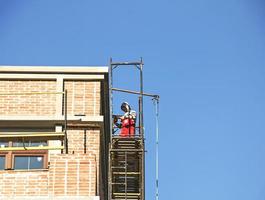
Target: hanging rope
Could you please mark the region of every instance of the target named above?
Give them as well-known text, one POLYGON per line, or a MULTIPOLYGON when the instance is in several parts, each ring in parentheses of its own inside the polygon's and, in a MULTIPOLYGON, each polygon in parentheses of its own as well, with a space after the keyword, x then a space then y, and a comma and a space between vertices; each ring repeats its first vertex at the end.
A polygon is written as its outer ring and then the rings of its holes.
POLYGON ((154 98, 152 99, 154 104, 155 110, 155 116, 156 120, 155 118, 156 128, 156 154, 155 152, 156 156, 156 185, 155 183, 156 187, 156 195, 155 193, 156 198, 154 199, 158 200, 159 198, 159 98, 154 98))

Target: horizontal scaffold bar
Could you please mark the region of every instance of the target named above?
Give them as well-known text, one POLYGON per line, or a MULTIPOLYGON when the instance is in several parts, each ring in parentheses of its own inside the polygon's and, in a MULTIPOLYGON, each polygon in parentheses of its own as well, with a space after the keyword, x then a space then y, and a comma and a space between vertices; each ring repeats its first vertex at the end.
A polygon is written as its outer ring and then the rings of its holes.
POLYGON ((138 196, 142 194, 138 193, 132 193, 126 192, 128 193, 112 193, 116 196, 125 196, 123 195, 132 196, 138 196))
POLYGON ((113 174, 118 175, 126 175, 124 174, 131 175, 138 175, 142 173, 139 172, 113 172, 113 174))
POLYGON ((59 150, 64 149, 64 146, 40 146, 36 147, 24 147, 26 148, 22 147, 6 147, 0 148, 0 151, 15 151, 30 150, 59 150))
POLYGON ((144 63, 136 61, 134 62, 112 62, 111 64, 112 66, 119 65, 139 65, 144 63))
POLYGON ((128 141, 141 141, 143 138, 141 136, 127 137, 117 136, 115 134, 112 138, 113 140, 128 141))
POLYGON ((109 88, 113 91, 116 91, 121 92, 133 94, 147 96, 152 97, 156 99, 159 99, 160 98, 159 95, 154 94, 144 93, 144 92, 142 93, 138 91, 129 90, 116 88, 109 88))
POLYGON ((66 134, 63 132, 19 132, 21 133, 17 132, 0 132, 0 138, 4 138, 21 137, 62 137, 66 134))
POLYGON ((110 152, 143 152, 143 149, 110 149, 110 152))

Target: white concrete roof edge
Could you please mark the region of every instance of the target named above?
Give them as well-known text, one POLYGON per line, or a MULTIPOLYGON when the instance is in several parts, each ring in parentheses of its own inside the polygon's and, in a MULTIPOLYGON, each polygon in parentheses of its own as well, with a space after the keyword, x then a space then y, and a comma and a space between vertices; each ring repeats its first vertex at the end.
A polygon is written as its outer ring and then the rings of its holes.
POLYGON ((3 72, 12 72, 10 73, 17 72, 30 72, 39 73, 37 72, 44 73, 88 73, 108 73, 108 67, 106 66, 18 66, 0 65, 0 73, 3 72))

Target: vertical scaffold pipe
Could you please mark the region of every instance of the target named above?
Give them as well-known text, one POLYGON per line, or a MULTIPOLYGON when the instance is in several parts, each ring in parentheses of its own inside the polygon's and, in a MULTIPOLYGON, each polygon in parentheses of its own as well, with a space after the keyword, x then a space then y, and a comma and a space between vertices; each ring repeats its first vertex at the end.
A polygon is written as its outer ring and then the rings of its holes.
POLYGON ((67 127, 67 90, 65 90, 64 93, 64 118, 65 116, 64 120, 65 122, 64 127, 65 131, 64 129, 65 135, 65 143, 64 141, 65 145, 65 153, 68 154, 68 142, 67 127))
POLYGON ((142 142, 143 153, 142 156, 142 187, 142 200, 145 200, 145 147, 144 140, 145 136, 144 129, 144 123, 143 106, 143 73, 143 60, 141 57, 140 68, 140 101, 141 99, 140 111, 141 115, 140 113, 141 126, 140 126, 142 142))
POLYGON ((109 119, 110 125, 109 123, 110 129, 109 127, 110 135, 110 141, 108 149, 109 149, 108 165, 108 199, 111 200, 112 198, 112 172, 111 163, 112 165, 111 156, 111 152, 110 150, 112 141, 113 123, 112 114, 113 116, 113 93, 112 89, 113 85, 113 71, 112 62, 112 58, 110 58, 109 65, 109 110, 109 119))
POLYGON ((112 136, 113 132, 112 134, 113 126, 113 121, 112 117, 113 113, 113 90, 112 92, 113 84, 113 71, 112 58, 110 58, 109 69, 109 102, 110 114, 109 119, 110 117, 109 121, 110 119, 110 138, 112 141, 112 136))

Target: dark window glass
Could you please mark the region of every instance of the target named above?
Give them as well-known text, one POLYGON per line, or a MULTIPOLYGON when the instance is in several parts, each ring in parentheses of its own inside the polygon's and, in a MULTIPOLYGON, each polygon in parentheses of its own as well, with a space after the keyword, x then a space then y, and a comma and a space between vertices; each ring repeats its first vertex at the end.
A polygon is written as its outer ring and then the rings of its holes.
POLYGON ((0 156, 0 170, 4 170, 5 168, 5 156, 0 156))
MULTIPOLYGON (((17 141, 15 142, 13 142, 12 145, 14 147, 23 147, 23 142, 17 141)), ((29 142, 27 141, 25 141, 24 144, 25 147, 29 147, 29 142)))
POLYGON ((0 141, 0 148, 8 147, 8 142, 4 141, 0 141))
POLYGON ((42 169, 43 167, 44 157, 42 156, 15 156, 14 161, 14 169, 42 169))
MULTIPOLYGON (((34 147, 43 146, 47 146, 47 141, 24 141, 25 148, 26 147, 34 147)), ((13 147, 23 147, 23 141, 14 141, 13 143, 13 147)))
POLYGON ((47 142, 45 141, 30 141, 30 146, 34 147, 37 146, 47 146, 47 142))

